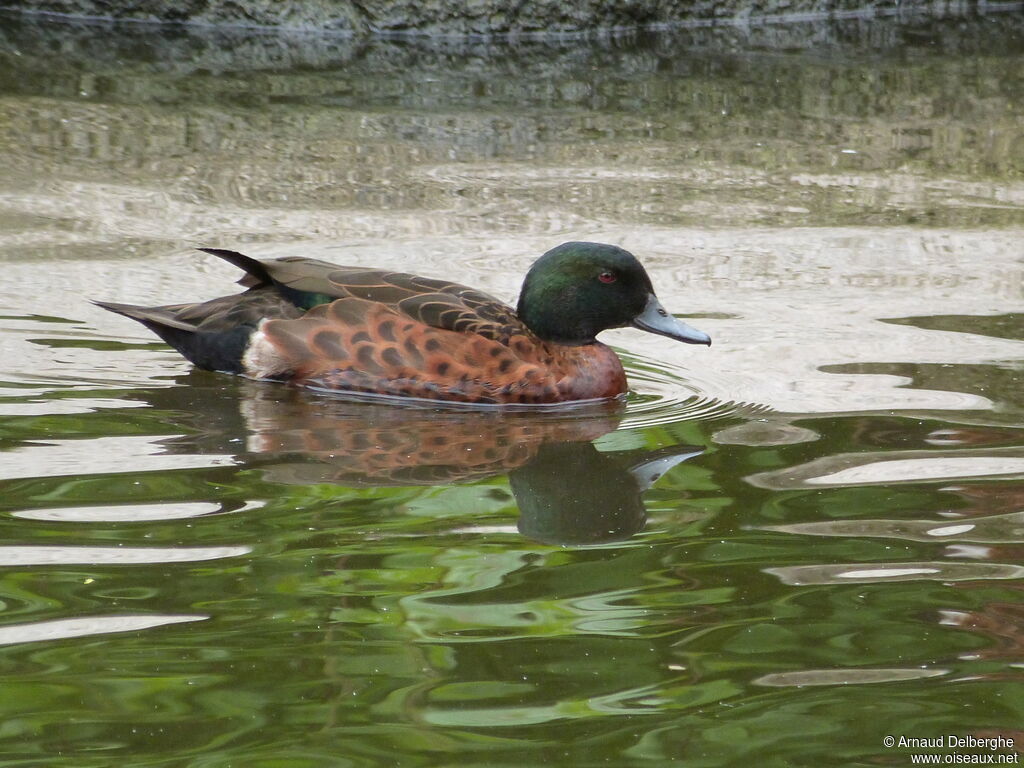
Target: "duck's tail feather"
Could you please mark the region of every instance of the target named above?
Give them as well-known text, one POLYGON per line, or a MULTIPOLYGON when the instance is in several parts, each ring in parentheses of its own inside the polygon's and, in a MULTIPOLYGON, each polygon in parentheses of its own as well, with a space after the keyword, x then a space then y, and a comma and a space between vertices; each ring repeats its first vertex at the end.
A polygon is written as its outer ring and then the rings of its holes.
POLYGON ((179 319, 174 312, 172 307, 147 307, 113 302, 97 301, 91 303, 107 310, 133 319, 141 323, 163 337, 160 329, 170 328, 182 332, 196 332, 196 326, 192 323, 179 319))
POLYGON ((184 305, 145 307, 111 302, 93 301, 97 306, 140 322, 195 365, 203 369, 237 373, 245 373, 243 359, 254 329, 250 326, 241 325, 215 330, 204 330, 178 316, 184 305))
POLYGON ((237 282, 246 287, 259 287, 273 284, 273 280, 264 264, 258 260, 235 251, 226 249, 201 247, 197 249, 226 260, 247 273, 237 282))

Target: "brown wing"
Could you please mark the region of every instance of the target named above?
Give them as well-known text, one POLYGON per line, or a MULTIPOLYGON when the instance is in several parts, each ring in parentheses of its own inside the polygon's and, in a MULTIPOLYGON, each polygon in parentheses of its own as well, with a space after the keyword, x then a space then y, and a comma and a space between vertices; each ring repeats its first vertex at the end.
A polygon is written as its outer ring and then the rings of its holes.
POLYGON ((559 400, 558 383, 564 376, 545 345, 527 332, 500 339, 434 326, 404 312, 401 308, 355 297, 341 299, 313 308, 301 318, 269 320, 261 326, 262 335, 293 380, 312 386, 345 391, 472 402, 547 402, 559 400))
MULTIPOLYGON (((436 328, 473 333, 507 344, 511 337, 528 332, 510 307, 491 295, 457 283, 399 272, 339 265, 294 256, 259 263, 267 277, 298 305, 306 308, 341 298, 360 298, 396 310, 421 323, 436 328)), ((242 280, 243 284, 252 286, 261 284, 261 278, 250 273, 242 280)))

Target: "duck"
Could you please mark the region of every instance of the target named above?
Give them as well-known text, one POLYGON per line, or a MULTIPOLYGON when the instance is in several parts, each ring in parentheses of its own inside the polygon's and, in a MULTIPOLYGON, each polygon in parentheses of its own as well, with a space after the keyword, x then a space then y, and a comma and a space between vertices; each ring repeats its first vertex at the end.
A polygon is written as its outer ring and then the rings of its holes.
POLYGON ((566 242, 546 252, 528 269, 515 309, 485 292, 446 280, 359 266, 343 266, 296 255, 262 261, 225 248, 199 248, 242 269, 243 292, 202 302, 148 307, 104 301, 94 302, 101 307, 139 322, 199 368, 357 396, 370 395, 475 404, 541 405, 622 398, 628 389, 624 367, 614 350, 595 338, 604 330, 630 326, 685 343, 710 345, 711 337, 671 315, 657 298, 650 278, 636 256, 618 246, 591 242, 566 242))

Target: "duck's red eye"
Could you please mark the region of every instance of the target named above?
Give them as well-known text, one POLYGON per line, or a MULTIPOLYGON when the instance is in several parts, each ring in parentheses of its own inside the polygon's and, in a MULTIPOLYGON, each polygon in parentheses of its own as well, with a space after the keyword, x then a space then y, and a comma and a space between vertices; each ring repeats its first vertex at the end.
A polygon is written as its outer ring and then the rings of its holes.
POLYGON ((611 283, 615 282, 617 278, 616 274, 610 271, 603 271, 598 275, 598 279, 604 283, 611 283))

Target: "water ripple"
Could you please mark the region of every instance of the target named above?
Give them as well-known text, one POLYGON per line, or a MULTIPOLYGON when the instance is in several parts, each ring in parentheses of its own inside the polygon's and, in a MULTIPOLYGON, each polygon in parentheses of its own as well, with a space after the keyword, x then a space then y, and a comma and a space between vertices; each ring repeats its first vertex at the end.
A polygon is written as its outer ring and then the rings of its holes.
MULTIPOLYGON (((226 511, 222 505, 209 502, 193 502, 191 503, 174 503, 107 505, 21 510, 10 512, 11 516, 26 519, 69 523, 92 522, 133 523, 196 518, 220 513, 226 511)), ((260 505, 248 504, 231 511, 238 512, 246 511, 260 505)))
POLYGON ((173 624, 206 620, 210 616, 198 614, 190 615, 102 616, 83 617, 72 619, 62 619, 11 625, 0 627, 0 645, 36 642, 112 633, 135 631, 173 624))
POLYGON ((948 520, 920 519, 871 519, 831 520, 772 526, 765 526, 764 529, 796 534, 831 537, 867 537, 890 538, 920 542, 953 541, 984 543, 1024 543, 1024 512, 973 517, 960 523, 952 523, 948 520))
POLYGON ((847 487, 912 483, 935 483, 967 478, 1018 478, 1024 475, 1024 458, 1019 447, 1012 446, 1005 448, 990 448, 983 450, 880 451, 876 452, 843 453, 817 458, 802 464, 748 475, 744 480, 757 487, 778 490, 801 488, 847 487))
POLYGON ((768 407, 758 404, 718 399, 707 393, 711 391, 725 391, 725 387, 694 377, 690 371, 632 353, 623 353, 622 356, 630 383, 629 408, 621 428, 644 428, 686 420, 710 420, 742 414, 746 416, 768 411, 768 407))
POLYGON ((1010 564, 947 562, 907 562, 903 563, 841 564, 824 564, 766 568, 765 572, 776 576, 785 584, 793 586, 853 583, 868 583, 925 580, 933 580, 945 582, 1016 579, 1024 578, 1024 566, 1010 564))
POLYGON ((833 669, 803 670, 768 674, 753 680, 754 684, 771 687, 793 687, 835 685, 868 684, 907 681, 943 676, 950 673, 949 669, 933 668, 843 668, 833 669))
POLYGON ((116 547, 40 546, 0 546, 0 566, 54 565, 85 564, 95 565, 102 564, 145 564, 201 561, 241 556, 250 553, 252 548, 244 546, 160 548, 156 547, 116 547))

